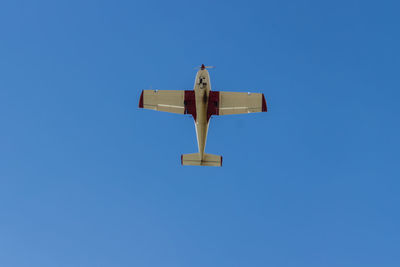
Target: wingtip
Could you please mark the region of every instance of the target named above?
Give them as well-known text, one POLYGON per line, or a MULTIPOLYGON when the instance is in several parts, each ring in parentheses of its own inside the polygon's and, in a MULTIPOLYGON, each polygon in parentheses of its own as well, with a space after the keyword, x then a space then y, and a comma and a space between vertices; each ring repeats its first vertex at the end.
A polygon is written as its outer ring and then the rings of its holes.
POLYGON ((139 108, 143 108, 143 90, 142 90, 139 102, 139 108))
POLYGON ((262 112, 267 112, 267 106, 266 101, 263 93, 262 96, 262 112))

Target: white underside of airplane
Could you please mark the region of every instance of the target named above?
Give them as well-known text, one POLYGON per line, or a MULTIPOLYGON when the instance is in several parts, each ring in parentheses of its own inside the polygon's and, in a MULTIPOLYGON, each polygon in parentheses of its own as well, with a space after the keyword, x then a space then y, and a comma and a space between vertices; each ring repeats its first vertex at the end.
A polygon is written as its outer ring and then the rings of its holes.
POLYGON ((193 90, 143 90, 140 97, 139 103, 139 107, 154 110, 180 114, 190 114, 194 117, 198 147, 198 153, 188 154, 181 155, 181 165, 211 166, 222 166, 222 156, 205 153, 205 146, 207 137, 209 122, 211 116, 263 112, 267 112, 267 107, 264 95, 261 93, 252 93, 211 91, 210 77, 206 66, 202 65, 200 69, 197 73, 193 90))

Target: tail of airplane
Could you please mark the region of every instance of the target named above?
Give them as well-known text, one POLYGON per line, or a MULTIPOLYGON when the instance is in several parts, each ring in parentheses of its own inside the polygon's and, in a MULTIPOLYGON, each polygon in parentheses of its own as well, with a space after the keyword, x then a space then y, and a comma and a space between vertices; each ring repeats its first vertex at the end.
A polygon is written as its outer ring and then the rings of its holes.
POLYGON ((185 154, 181 155, 181 163, 182 165, 203 166, 214 166, 218 167, 222 166, 222 156, 210 154, 204 154, 202 159, 200 153, 193 153, 191 154, 185 154))

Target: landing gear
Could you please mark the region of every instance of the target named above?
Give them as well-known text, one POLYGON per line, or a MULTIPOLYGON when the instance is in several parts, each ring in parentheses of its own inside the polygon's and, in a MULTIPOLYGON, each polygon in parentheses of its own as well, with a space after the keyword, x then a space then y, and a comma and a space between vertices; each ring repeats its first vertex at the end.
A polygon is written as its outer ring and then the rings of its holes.
POLYGON ((199 83, 197 84, 199 84, 201 89, 202 89, 207 86, 206 79, 205 77, 199 77, 199 83))

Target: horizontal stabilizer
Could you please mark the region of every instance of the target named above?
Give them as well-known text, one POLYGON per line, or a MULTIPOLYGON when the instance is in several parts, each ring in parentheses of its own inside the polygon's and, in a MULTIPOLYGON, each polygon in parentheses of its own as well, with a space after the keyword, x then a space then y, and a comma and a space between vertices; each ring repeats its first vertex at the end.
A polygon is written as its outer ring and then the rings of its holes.
POLYGON ((215 166, 219 167, 222 166, 222 156, 210 154, 204 154, 202 159, 199 153, 194 153, 192 154, 183 154, 181 157, 181 163, 182 165, 203 166, 215 166))

